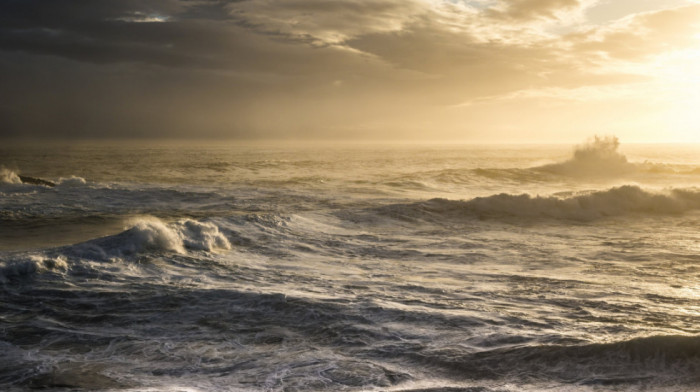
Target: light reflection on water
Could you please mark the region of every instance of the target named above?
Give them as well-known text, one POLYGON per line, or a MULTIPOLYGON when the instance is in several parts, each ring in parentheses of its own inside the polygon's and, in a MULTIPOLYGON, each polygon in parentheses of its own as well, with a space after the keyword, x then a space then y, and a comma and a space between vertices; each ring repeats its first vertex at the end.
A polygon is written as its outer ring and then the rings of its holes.
POLYGON ((228 146, 80 145, 61 150, 34 146, 2 147, 2 166, 59 183, 54 188, 22 184, 0 184, 0 313, 3 323, 0 340, 8 355, 0 363, 0 386, 7 389, 68 387, 85 388, 211 390, 400 390, 435 387, 483 387, 485 391, 542 390, 638 390, 697 390, 700 365, 700 267, 698 259, 700 199, 695 146, 622 146, 623 160, 615 150, 575 160, 569 146, 228 146), (74 174, 87 181, 60 182, 74 174))

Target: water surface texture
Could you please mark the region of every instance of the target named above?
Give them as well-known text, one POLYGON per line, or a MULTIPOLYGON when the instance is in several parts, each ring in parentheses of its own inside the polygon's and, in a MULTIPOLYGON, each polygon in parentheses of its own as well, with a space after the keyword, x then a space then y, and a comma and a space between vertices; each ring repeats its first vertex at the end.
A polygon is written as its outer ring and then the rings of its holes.
POLYGON ((569 146, 226 145, 140 144, 15 145, 0 147, 0 354, 0 389, 155 391, 524 391, 698 391, 700 387, 700 147, 671 145, 619 145, 610 137, 576 148, 569 146), (44 179, 56 186, 27 183, 20 176, 44 179))

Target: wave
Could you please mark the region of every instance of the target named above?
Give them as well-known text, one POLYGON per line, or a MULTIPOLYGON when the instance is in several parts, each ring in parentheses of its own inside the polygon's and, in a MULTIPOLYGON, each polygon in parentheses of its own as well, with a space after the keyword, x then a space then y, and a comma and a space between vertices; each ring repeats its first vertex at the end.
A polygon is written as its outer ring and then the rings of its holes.
POLYGON ((65 186, 70 187, 83 186, 87 184, 87 180, 84 178, 78 176, 72 175, 69 177, 61 177, 56 183, 57 186, 65 186))
POLYGON ((563 162, 534 167, 528 170, 539 172, 543 172, 571 177, 581 177, 612 178, 643 174, 663 174, 692 176, 700 174, 700 167, 689 165, 673 165, 646 161, 642 162, 629 162, 626 156, 618 151, 620 144, 619 139, 614 136, 595 136, 586 143, 575 148, 572 158, 563 162))
POLYGON ((170 252, 185 254, 189 251, 215 251, 219 249, 230 249, 231 245, 227 237, 222 233, 217 225, 211 222, 204 222, 186 219, 171 223, 166 223, 156 218, 150 217, 142 217, 132 221, 132 227, 118 234, 97 239, 73 246, 71 250, 79 256, 97 259, 111 259, 115 257, 131 256, 146 252, 170 252))
POLYGON ((66 186, 70 187, 86 185, 87 183, 86 179, 73 175, 69 177, 62 177, 57 180, 59 181, 51 181, 40 178, 22 175, 17 171, 11 170, 3 166, 0 166, 0 184, 28 185, 49 187, 62 186, 66 186))
POLYGON ((595 136, 584 144, 576 146, 571 157, 564 161, 526 168, 477 168, 469 171, 472 175, 491 180, 499 180, 524 183, 559 181, 563 178, 609 180, 624 178, 642 179, 646 176, 662 175, 685 176, 696 176, 700 174, 700 168, 695 165, 658 163, 646 161, 642 162, 630 162, 626 156, 619 151, 620 142, 616 136, 595 136))
POLYGON ((432 216, 441 218, 460 217, 488 218, 507 217, 563 219, 586 221, 609 217, 642 214, 673 215, 700 209, 700 191, 693 189, 672 189, 665 192, 651 192, 634 185, 626 185, 601 191, 582 193, 567 197, 551 196, 533 196, 529 194, 514 195, 505 193, 463 201, 440 199, 433 199, 422 202, 407 204, 396 204, 378 208, 381 214, 401 218, 427 218, 432 216))
POLYGON ((513 184, 552 183, 574 180, 588 180, 608 182, 619 179, 631 179, 635 181, 649 181, 668 180, 668 176, 682 176, 677 180, 686 181, 700 175, 700 167, 692 163, 671 163, 644 161, 640 162, 630 161, 619 149, 621 144, 616 136, 594 136, 583 144, 575 146, 570 158, 558 162, 535 166, 505 167, 444 168, 404 173, 393 178, 388 182, 377 182, 376 185, 386 185, 397 188, 404 187, 411 190, 435 190, 445 185, 483 185, 485 181, 500 184, 504 182, 513 184))
POLYGON ((522 183, 549 182, 556 179, 554 174, 525 168, 485 168, 463 169, 448 168, 443 169, 423 171, 403 174, 392 178, 388 181, 377 182, 372 184, 379 187, 385 186, 397 189, 404 189, 412 191, 439 191, 446 186, 459 185, 482 185, 486 181, 499 183, 506 182, 518 184, 522 183))
POLYGON ((415 355, 419 360, 455 371, 461 377, 476 379, 501 378, 510 375, 519 379, 524 377, 542 380, 556 380, 587 385, 603 385, 651 382, 695 383, 700 382, 700 336, 685 336, 659 335, 609 343, 600 343, 580 345, 544 345, 504 348, 474 353, 463 353, 455 349, 444 349, 415 355))
POLYGON ((176 222, 166 223, 154 217, 144 217, 132 220, 131 227, 119 233, 71 245, 50 249, 40 253, 10 253, 0 261, 0 284, 31 277, 37 274, 49 272, 61 272, 80 273, 92 270, 84 261, 117 261, 149 254, 162 254, 166 253, 186 255, 190 252, 197 251, 213 252, 231 249, 231 243, 215 223, 184 219, 176 222))
POLYGON ((600 137, 595 135, 588 143, 576 147, 572 158, 564 162, 546 165, 534 168, 534 170, 544 171, 564 175, 578 177, 588 177, 592 176, 601 177, 615 177, 622 175, 637 172, 638 166, 629 162, 625 156, 618 151, 620 143, 617 137, 611 136, 600 137))
POLYGON ((19 176, 16 172, 6 168, 4 166, 0 166, 0 183, 11 184, 21 184, 22 182, 19 177, 19 176))
POLYGON ((65 271, 69 268, 65 258, 66 257, 60 256, 53 258, 47 258, 36 255, 30 255, 22 259, 10 261, 10 262, 0 266, 0 283, 6 283, 10 280, 26 277, 45 271, 65 271))

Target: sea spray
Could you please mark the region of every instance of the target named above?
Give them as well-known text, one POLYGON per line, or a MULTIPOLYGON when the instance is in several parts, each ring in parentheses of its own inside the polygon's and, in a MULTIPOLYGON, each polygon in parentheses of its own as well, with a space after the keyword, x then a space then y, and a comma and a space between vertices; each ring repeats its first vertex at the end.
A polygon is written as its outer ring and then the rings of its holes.
POLYGON ((620 144, 618 138, 613 136, 608 136, 602 137, 596 136, 587 143, 576 147, 572 158, 566 161, 537 167, 533 169, 563 175, 575 177, 616 177, 634 173, 639 169, 638 165, 628 162, 626 156, 619 152, 618 149, 620 144))
POLYGON ((82 186, 87 184, 87 182, 84 178, 73 175, 72 176, 66 177, 67 178, 62 177, 58 180, 57 185, 61 186, 72 187, 82 186))
POLYGON ((608 148, 609 159, 573 153, 571 160, 607 161, 612 167, 634 167, 634 171, 611 177, 558 173, 536 169, 544 162, 566 162, 561 146, 329 147, 153 146, 141 141, 125 147, 94 148, 88 145, 71 151, 38 148, 7 151, 2 163, 58 182, 58 187, 0 183, 0 241, 13 247, 0 251, 0 389, 10 391, 72 389, 97 390, 315 390, 356 392, 369 390, 490 391, 598 391, 696 392, 700 383, 698 303, 699 177, 685 173, 700 167, 695 146, 629 146, 627 163, 608 148), (638 161, 666 165, 661 173, 650 173, 638 161), (76 186, 60 183, 73 174, 90 181, 73 180, 76 186), (288 181, 299 178, 329 178, 333 181, 288 181), (57 241, 59 234, 73 230, 76 234, 57 241))
POLYGON ((230 249, 232 244, 213 222, 202 222, 189 219, 168 223, 154 217, 139 217, 130 220, 130 228, 118 234, 101 238, 77 245, 74 250, 78 255, 100 259, 129 256, 147 252, 170 252, 186 254, 188 250, 199 251, 210 251, 230 249))
POLYGON ((16 172, 6 168, 4 166, 0 166, 0 183, 19 184, 22 182, 16 172))

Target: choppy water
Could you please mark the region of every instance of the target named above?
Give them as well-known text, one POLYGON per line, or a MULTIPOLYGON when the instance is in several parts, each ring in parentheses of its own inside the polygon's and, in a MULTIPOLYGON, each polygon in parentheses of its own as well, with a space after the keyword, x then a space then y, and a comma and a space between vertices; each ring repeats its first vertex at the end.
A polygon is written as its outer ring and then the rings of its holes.
POLYGON ((610 139, 583 147, 551 146, 218 145, 152 144, 14 145, 0 147, 0 364, 0 389, 244 391, 383 390, 410 391, 697 391, 700 387, 700 147, 624 145, 619 152, 610 139), (54 187, 21 183, 18 174, 56 182, 54 187))

